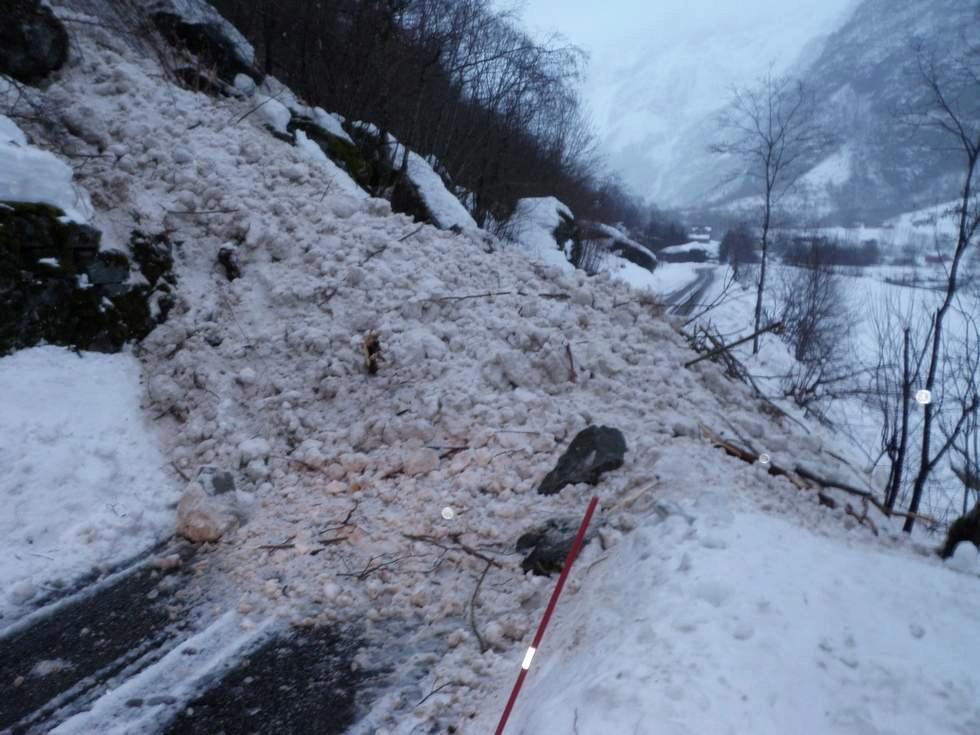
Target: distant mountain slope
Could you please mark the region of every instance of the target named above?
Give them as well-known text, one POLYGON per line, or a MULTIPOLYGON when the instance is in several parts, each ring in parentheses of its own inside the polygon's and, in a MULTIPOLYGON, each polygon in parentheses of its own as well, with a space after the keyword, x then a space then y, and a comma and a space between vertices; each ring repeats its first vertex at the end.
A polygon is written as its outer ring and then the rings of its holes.
MULTIPOLYGON (((842 144, 822 161, 816 161, 803 181, 804 189, 793 203, 797 208, 838 221, 878 220, 954 198, 960 165, 954 152, 937 152, 935 146, 902 122, 902 112, 922 92, 916 81, 916 68, 911 46, 913 35, 942 50, 955 50, 967 43, 969 32, 980 24, 980 4, 968 0, 863 0, 838 28, 823 39, 813 38, 791 71, 806 81, 815 94, 828 126, 838 134, 842 144)), ((651 182, 646 192, 661 202, 689 208, 734 206, 752 191, 740 185, 720 186, 726 175, 707 148, 719 136, 715 110, 709 110, 668 141, 671 150, 662 151, 659 142, 651 136, 622 148, 612 159, 618 163, 630 156, 657 173, 645 172, 645 180, 630 175, 631 183, 651 182)), ((751 83, 752 75, 746 75, 738 83, 751 83)))
POLYGON ((615 169, 640 193, 665 206, 689 201, 688 191, 700 195, 700 184, 687 185, 690 168, 701 169, 709 139, 703 123, 726 104, 732 85, 756 78, 772 65, 779 74, 803 57, 810 58, 821 48, 821 39, 842 24, 857 0, 800 0, 770 8, 759 2, 741 4, 738 9, 727 10, 705 0, 691 0, 683 11, 664 9, 661 24, 596 55, 586 91, 606 151, 615 169))

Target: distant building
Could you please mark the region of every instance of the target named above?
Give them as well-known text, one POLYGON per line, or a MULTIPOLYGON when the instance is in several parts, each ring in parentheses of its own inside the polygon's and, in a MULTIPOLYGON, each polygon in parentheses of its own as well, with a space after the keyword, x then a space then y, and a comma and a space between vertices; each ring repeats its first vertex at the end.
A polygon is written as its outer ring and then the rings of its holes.
POLYGON ((945 264, 947 260, 945 255, 937 254, 939 255, 925 255, 925 263, 928 265, 933 265, 940 266, 945 264))
POLYGON ((708 226, 698 226, 690 229, 689 234, 690 240, 694 242, 710 242, 712 238, 712 227, 708 226))

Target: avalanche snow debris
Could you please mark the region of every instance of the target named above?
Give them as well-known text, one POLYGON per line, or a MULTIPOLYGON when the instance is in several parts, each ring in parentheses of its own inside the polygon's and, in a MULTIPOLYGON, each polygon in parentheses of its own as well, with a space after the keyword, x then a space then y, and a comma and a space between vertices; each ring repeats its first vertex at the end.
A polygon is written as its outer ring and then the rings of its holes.
MULTIPOLYGON (((594 543, 584 548, 554 630, 531 670, 531 695, 516 716, 532 732, 571 731, 576 702, 590 704, 578 723, 583 734, 635 730, 635 715, 648 722, 697 721, 709 732, 739 715, 749 731, 762 732, 767 707, 741 697, 779 697, 744 672, 772 661, 780 688, 795 679, 792 662, 820 657, 773 720, 783 732, 798 722, 794 707, 871 728, 859 697, 872 692, 886 713, 918 676, 894 658, 864 613, 884 596, 887 611, 906 611, 905 573, 935 580, 915 611, 894 622, 911 639, 909 624, 936 617, 935 599, 968 611, 972 602, 946 594, 963 576, 908 554, 905 540, 883 535, 884 548, 787 482, 727 457, 689 430, 672 437, 675 419, 721 427, 728 416, 746 417, 800 449, 798 461, 830 462, 797 426, 759 413, 749 388, 723 379, 717 366, 681 367, 691 355, 684 340, 626 284, 574 272, 552 236, 568 209, 555 200, 526 204, 523 245, 488 253, 482 233, 438 231, 391 212, 388 202, 346 194, 334 173, 253 124, 228 125, 254 107, 255 99, 210 98, 165 85, 154 61, 117 46, 98 24, 80 25, 76 40, 83 66, 66 69, 42 96, 84 103, 138 163, 124 180, 126 207, 112 162, 94 159, 83 182, 102 199, 94 222, 122 240, 135 227, 172 234, 181 289, 169 322, 146 338, 138 351, 148 380, 146 409, 158 419, 169 460, 190 477, 203 465, 235 468, 237 492, 254 496, 248 523, 229 530, 192 580, 218 607, 229 650, 237 650, 271 619, 360 625, 367 646, 357 660, 368 666, 392 665, 391 683, 353 733, 489 732, 551 587, 539 578, 522 575, 511 545, 524 528, 567 514, 572 493, 534 494, 564 440, 593 424, 616 424, 631 441, 623 466, 596 486, 609 537, 636 528, 607 553, 594 543), (826 636, 844 637, 831 622, 847 601, 834 596, 836 569, 860 569, 871 558, 882 572, 848 587, 869 592, 847 620, 862 634, 850 660, 882 674, 862 684, 819 649, 799 620, 827 620, 826 636), (403 534, 438 536, 448 532, 498 561, 474 595, 484 564, 467 554, 409 542, 403 534), (365 375, 359 342, 372 329, 392 351, 376 376, 365 375), (239 241, 242 277, 230 282, 214 267, 226 243, 239 241), (814 618, 800 587, 817 574, 829 601, 814 618), (110 96, 99 92, 92 80, 122 68, 129 81, 110 96), (642 697, 616 681, 619 661, 648 683, 642 697), (826 690, 854 695, 830 710, 806 698, 826 690), (426 697, 418 682, 440 677, 459 683, 426 697), (179 215, 182 191, 192 203, 209 214, 179 215), (773 574, 794 593, 769 600, 773 574), (796 629, 791 656, 779 655, 783 632, 796 629), (568 379, 565 346, 572 345, 578 381, 568 379), (480 655, 471 626, 476 625, 493 648, 480 655), (170 153, 183 146, 193 155, 189 163, 175 164, 170 153), (704 573, 698 598, 685 577, 704 573), (656 513, 651 497, 682 512, 656 513), (547 259, 548 267, 527 260, 527 249, 547 259), (866 636, 874 651, 864 660, 859 645, 866 636), (256 555, 256 545, 289 547, 256 555), (710 721, 713 702, 730 703, 710 721), (823 563, 841 548, 842 564, 823 563)), ((975 674, 932 656, 928 680, 958 682, 947 688, 962 723, 977 723, 975 674)), ((92 732, 122 704, 110 694, 65 731, 92 732)), ((980 650, 963 613, 959 650, 980 650)), ((942 704, 921 709, 924 721, 950 723, 942 704)), ((178 650, 162 662, 186 678, 188 665, 178 650)), ((126 698, 143 685, 135 680, 117 692, 126 698)))

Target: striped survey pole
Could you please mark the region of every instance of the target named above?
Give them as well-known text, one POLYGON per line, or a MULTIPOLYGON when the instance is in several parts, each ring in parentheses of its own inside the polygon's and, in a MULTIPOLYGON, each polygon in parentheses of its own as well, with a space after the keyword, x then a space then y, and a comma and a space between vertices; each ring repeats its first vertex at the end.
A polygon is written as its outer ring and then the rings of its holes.
POLYGON ((531 645, 526 652, 516 681, 496 730, 496 735, 502 735, 529 669, 540 644, 572 566, 583 544, 586 532, 598 502, 598 497, 593 497, 590 502, 577 534, 563 566, 558 582, 554 590, 531 645))

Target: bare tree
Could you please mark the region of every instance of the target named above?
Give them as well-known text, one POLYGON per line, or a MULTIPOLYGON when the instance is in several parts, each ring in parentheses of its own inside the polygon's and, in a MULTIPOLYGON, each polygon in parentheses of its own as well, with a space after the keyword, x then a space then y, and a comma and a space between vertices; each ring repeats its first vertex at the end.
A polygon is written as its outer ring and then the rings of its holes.
POLYGON ((956 207, 957 231, 942 302, 933 315, 927 349, 927 370, 923 387, 933 398, 924 408, 919 462, 904 530, 911 533, 929 476, 954 443, 980 404, 974 379, 972 394, 957 396, 955 415, 943 429, 944 441, 938 448, 933 446, 933 428, 947 386, 942 378, 955 370, 950 367, 950 341, 944 331, 945 323, 958 295, 960 269, 968 252, 975 242, 980 224, 980 197, 978 193, 977 169, 980 158, 980 47, 970 49, 951 59, 941 59, 921 44, 915 48, 920 80, 926 95, 925 104, 912 113, 912 121, 924 129, 936 132, 940 138, 953 143, 962 154, 963 170, 962 186, 956 207))
POLYGON ((824 259, 822 249, 817 243, 811 243, 805 259, 794 267, 784 267, 780 273, 777 297, 778 319, 783 325, 782 337, 792 350, 796 363, 784 380, 783 392, 801 407, 819 414, 821 404, 827 404, 840 397, 856 392, 857 378, 864 370, 853 361, 849 343, 852 320, 844 281, 824 259))
MULTIPOLYGON (((833 139, 817 122, 813 98, 802 82, 788 77, 778 79, 771 72, 749 89, 735 88, 730 106, 720 119, 725 138, 710 148, 715 154, 735 157, 743 167, 742 173, 755 183, 755 190, 762 198, 760 217, 761 246, 760 265, 755 312, 755 332, 761 329, 770 235, 775 211, 781 200, 795 185, 808 166, 832 145, 833 139)), ((757 336, 753 341, 753 354, 758 352, 760 340, 757 336)))
POLYGON ((883 503, 888 510, 894 510, 905 483, 909 454, 910 439, 914 431, 913 416, 915 386, 919 384, 925 352, 922 346, 927 328, 923 325, 914 291, 904 302, 892 292, 887 292, 880 302, 870 305, 871 321, 877 343, 876 364, 871 367, 871 382, 869 388, 870 403, 880 414, 880 453, 875 465, 887 456, 889 464, 888 479, 885 486, 883 503))

